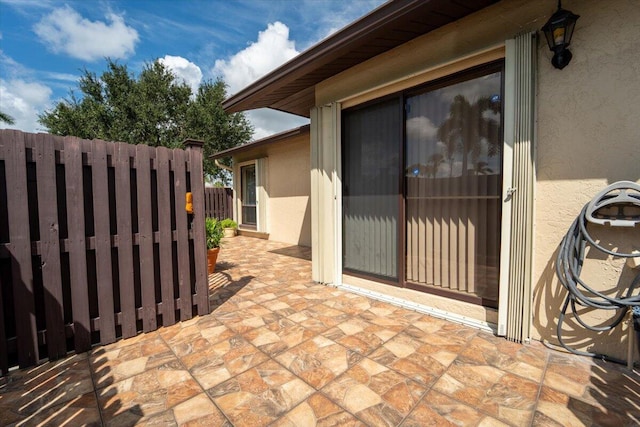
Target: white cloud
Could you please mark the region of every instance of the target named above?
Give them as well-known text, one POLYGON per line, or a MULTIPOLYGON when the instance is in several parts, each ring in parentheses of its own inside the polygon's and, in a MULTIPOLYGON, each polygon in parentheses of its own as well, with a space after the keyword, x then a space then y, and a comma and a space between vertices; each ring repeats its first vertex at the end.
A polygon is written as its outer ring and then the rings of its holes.
MULTIPOLYGON (((289 28, 281 22, 275 22, 259 33, 257 41, 250 43, 247 47, 226 60, 216 60, 212 72, 216 76, 221 76, 227 85, 229 94, 233 94, 244 88, 299 54, 295 47, 295 42, 289 39, 289 28)), ((259 109, 245 113, 247 117, 254 127, 253 139, 260 139, 282 131, 294 128, 308 123, 308 119, 290 114, 268 109, 259 109)))
POLYGON ((52 91, 49 87, 37 82, 27 82, 21 79, 16 79, 8 80, 0 79, 0 111, 10 115, 15 121, 15 125, 8 125, 5 123, 0 123, 0 127, 19 129, 28 132, 35 132, 43 130, 43 126, 38 123, 38 114, 43 112, 43 109, 51 104, 51 99, 52 91))
POLYGON ((216 60, 213 70, 213 74, 222 76, 228 87, 230 94, 234 94, 297 55, 299 53, 295 47, 295 42, 289 39, 289 28, 281 22, 277 22, 268 25, 266 30, 259 32, 258 40, 252 43, 246 48, 237 53, 227 60, 216 60))
POLYGON ((115 59, 124 58, 134 53, 135 45, 139 38, 137 31, 133 28, 126 25, 122 16, 110 13, 105 16, 107 21, 91 21, 83 17, 68 5, 54 10, 48 15, 43 18, 34 26, 34 30, 48 48, 55 53, 63 53, 82 60, 92 61, 108 57, 115 59))
POLYGON ((192 89, 192 93, 196 94, 203 76, 200 68, 194 63, 182 57, 178 56, 165 55, 165 57, 158 60, 161 63, 173 72, 178 79, 183 81, 192 89))
POLYGON ((428 141, 435 137, 437 133, 437 128, 428 117, 424 116, 418 116, 409 119, 406 124, 407 130, 407 136, 410 141, 428 141))
POLYGON ((298 8, 301 12, 298 18, 308 31, 301 35, 302 39, 297 40, 299 48, 303 50, 308 48, 321 40, 326 38, 370 12, 374 9, 382 4, 386 0, 375 0, 337 1, 330 5, 326 1, 310 0, 297 0, 298 8))
POLYGON ((15 75, 24 74, 29 72, 27 69, 17 62, 12 58, 8 56, 0 49, 0 70, 6 75, 10 74, 15 75))
POLYGON ((482 117, 488 120, 492 120, 498 123, 500 122, 500 114, 498 111, 497 113, 491 110, 484 110, 482 113, 482 117))
POLYGON ((270 109, 264 108, 245 112, 246 116, 253 125, 254 129, 253 139, 256 140, 287 130, 299 127, 310 122, 306 118, 270 109))

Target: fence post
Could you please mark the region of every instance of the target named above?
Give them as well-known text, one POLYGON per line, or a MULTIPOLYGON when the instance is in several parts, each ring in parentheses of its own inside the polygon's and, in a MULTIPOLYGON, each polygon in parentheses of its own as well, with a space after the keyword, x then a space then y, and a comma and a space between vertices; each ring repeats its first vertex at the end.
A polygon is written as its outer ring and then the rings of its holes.
POLYGON ((206 246, 204 221, 205 217, 203 167, 203 141, 188 139, 183 142, 186 147, 190 165, 191 190, 193 197, 193 222, 192 226, 194 243, 194 255, 196 283, 196 296, 195 300, 198 308, 198 315, 209 314, 209 305, 208 284, 206 268, 206 246))

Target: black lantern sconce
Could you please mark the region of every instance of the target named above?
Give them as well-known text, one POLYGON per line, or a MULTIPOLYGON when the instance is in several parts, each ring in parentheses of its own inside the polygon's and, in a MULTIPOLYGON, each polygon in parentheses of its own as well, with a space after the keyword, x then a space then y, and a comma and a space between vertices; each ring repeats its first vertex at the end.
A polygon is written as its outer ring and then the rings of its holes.
POLYGON ((579 16, 561 8, 561 0, 558 0, 558 9, 550 18, 542 28, 548 43, 550 50, 555 52, 551 62, 556 69, 563 69, 572 60, 572 54, 568 49, 572 36, 576 22, 579 16))

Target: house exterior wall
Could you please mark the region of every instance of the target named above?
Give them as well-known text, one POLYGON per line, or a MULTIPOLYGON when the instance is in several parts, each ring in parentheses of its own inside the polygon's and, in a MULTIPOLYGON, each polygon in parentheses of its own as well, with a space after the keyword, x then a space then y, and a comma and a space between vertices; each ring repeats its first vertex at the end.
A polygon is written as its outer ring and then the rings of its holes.
MULTIPOLYGON (((539 47, 538 100, 536 211, 534 278, 534 327, 537 337, 555 342, 556 312, 563 298, 554 269, 558 245, 582 207, 606 186, 620 180, 640 182, 640 135, 638 124, 640 95, 640 3, 632 1, 610 1, 605 9, 599 1, 579 1, 565 6, 574 8, 573 12, 580 15, 572 43, 573 60, 563 71, 553 70, 544 45, 539 47)), ((619 283, 625 288, 640 271, 624 267, 624 260, 605 257, 600 253, 593 253, 588 256, 581 278, 598 289, 612 289, 619 283)), ((567 333, 566 338, 585 343, 584 347, 626 359, 626 337, 622 327, 596 343, 591 338, 595 334, 578 328, 576 333, 567 333)), ((633 246, 640 250, 640 229, 630 230, 619 229, 597 234, 603 244, 613 243, 611 248, 628 249, 633 246)), ((611 312, 598 311, 591 321, 596 324, 611 317, 611 312)))
MULTIPOLYGON (((311 246, 311 218, 310 195, 310 156, 309 133, 304 133, 262 147, 258 149, 234 156, 234 164, 238 165, 264 158, 268 159, 263 165, 265 175, 262 201, 267 203, 262 217, 266 223, 260 231, 268 233, 269 239, 294 245, 311 246)), ((236 213, 240 207, 239 180, 240 180, 237 166, 234 170, 234 194, 236 213)))
MULTIPOLYGON (((563 70, 555 70, 550 63, 551 55, 541 32, 537 49, 536 136, 534 146, 536 151, 532 287, 532 338, 556 342, 555 325, 565 294, 555 275, 555 256, 560 241, 584 204, 608 184, 621 180, 640 182, 640 144, 637 121, 640 104, 640 54, 640 4, 634 1, 618 0, 608 2, 605 9, 598 0, 564 1, 562 7, 580 15, 572 42, 573 61, 563 70)), ((316 106, 340 103, 343 109, 504 56, 505 41, 525 32, 539 30, 557 7, 555 0, 536 1, 514 0, 499 3, 363 63, 321 83, 316 86, 316 106)), ((629 283, 634 274, 621 260, 593 255, 588 260, 583 276, 590 282, 605 287, 629 283)), ((626 331, 624 326, 603 337, 591 332, 568 332, 567 338, 578 348, 601 352, 621 358, 626 358, 626 331)), ((360 280, 358 286, 413 301, 418 299, 439 307, 443 302, 429 295, 360 280)), ((634 233, 606 230, 597 236, 616 247, 628 248, 640 244, 637 228, 634 233)), ((495 322, 496 313, 457 302, 448 308, 454 313, 471 316, 480 321, 495 322)), ((587 316, 596 323, 609 318, 609 313, 598 312, 587 316)), ((318 209, 325 203, 334 203, 325 196, 318 209)))
POLYGON ((282 242, 311 247, 310 175, 309 177, 310 164, 309 133, 299 136, 285 144, 280 144, 269 149, 268 153, 269 161, 269 205, 268 210, 270 239, 282 242))

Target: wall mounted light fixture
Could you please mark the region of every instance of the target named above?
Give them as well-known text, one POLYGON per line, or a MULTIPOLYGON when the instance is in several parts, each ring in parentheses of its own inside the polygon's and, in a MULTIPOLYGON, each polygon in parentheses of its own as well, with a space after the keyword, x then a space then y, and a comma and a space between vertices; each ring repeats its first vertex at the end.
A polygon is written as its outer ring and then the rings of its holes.
POLYGON ((550 50, 555 52, 551 62, 555 68, 562 69, 572 60, 572 54, 568 49, 576 23, 579 16, 569 11, 562 9, 561 0, 558 0, 558 9, 550 18, 542 28, 548 43, 550 50))

